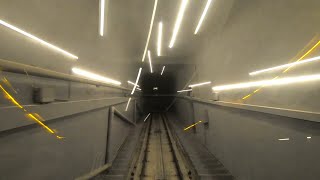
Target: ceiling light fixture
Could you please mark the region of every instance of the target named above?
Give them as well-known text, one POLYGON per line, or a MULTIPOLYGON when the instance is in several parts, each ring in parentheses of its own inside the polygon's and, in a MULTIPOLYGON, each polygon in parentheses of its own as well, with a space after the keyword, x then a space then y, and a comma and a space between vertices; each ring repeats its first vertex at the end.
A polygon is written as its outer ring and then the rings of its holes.
POLYGON ((165 69, 165 66, 163 66, 161 73, 162 76, 165 69))
POLYGON ((211 84, 211 81, 207 81, 209 82, 205 82, 194 84, 188 86, 191 88, 192 88, 205 85, 210 84, 211 84))
POLYGON ((277 140, 281 141, 287 141, 291 139, 288 138, 282 138, 277 140))
MULTIPOLYGON (((130 84, 133 85, 134 85, 136 84, 130 81, 126 81, 130 84)), ((137 87, 140 87, 138 84, 137 87)))
POLYGON ((152 65, 151 54, 149 50, 148 51, 148 58, 149 60, 150 72, 153 73, 152 65))
POLYGON ((144 61, 148 47, 149 42, 153 27, 154 17, 156 12, 158 1, 159 0, 155 0, 153 11, 151 21, 148 35, 146 44, 143 55, 142 60, 143 63, 144 61))
POLYGON ((194 34, 197 34, 199 30, 206 15, 210 5, 212 1, 213 0, 208 0, 206 4, 205 8, 203 12, 196 28, 194 34))
POLYGON ((125 111, 127 111, 131 100, 131 99, 130 97, 127 103, 125 111))
POLYGON ((131 95, 134 94, 135 90, 137 87, 137 85, 139 81, 140 76, 142 69, 140 66, 139 70, 136 80, 135 85, 134 83, 134 88, 132 90, 131 95))
POLYGON ((162 22, 159 22, 159 26, 157 27, 159 27, 158 32, 158 37, 157 52, 158 56, 161 56, 161 52, 162 40, 162 31, 163 27, 162 22))
POLYGON ((100 9, 99 13, 100 21, 100 25, 99 30, 100 36, 103 36, 104 34, 104 26, 105 10, 105 0, 100 0, 100 9))
POLYGON ((318 57, 315 57, 307 59, 301 61, 297 61, 295 62, 282 65, 274 67, 261 70, 255 71, 248 74, 252 76, 255 75, 260 74, 262 73, 271 71, 276 70, 283 69, 289 67, 297 66, 298 65, 307 63, 320 60, 320 56, 316 56, 318 57))
POLYGON ((63 54, 72 58, 73 59, 78 59, 78 57, 60 48, 45 41, 37 37, 22 30, 4 21, 0 20, 0 24, 4 25, 4 26, 13 30, 17 32, 34 40, 50 48, 63 54))
POLYGON ((176 91, 179 93, 184 92, 188 92, 193 90, 191 89, 186 89, 188 90, 184 90, 176 91))
POLYGON ((147 120, 151 113, 150 112, 144 120, 144 122, 147 120))
POLYGON ((121 85, 121 82, 105 77, 104 77, 100 75, 89 72, 78 68, 72 68, 72 72, 78 75, 83 76, 89 79, 105 83, 109 84, 120 85, 121 85))
POLYGON ((185 11, 188 3, 188 0, 182 0, 181 3, 179 11, 175 24, 173 31, 172 37, 169 45, 169 48, 172 48, 176 40, 177 35, 180 28, 180 27, 184 14, 185 11))
POLYGON ((240 89, 253 87, 257 87, 264 86, 262 87, 268 86, 283 85, 295 83, 306 82, 316 80, 320 80, 320 74, 316 74, 314 75, 300 76, 284 78, 268 80, 257 81, 253 82, 249 82, 241 83, 226 85, 212 87, 213 90, 215 91, 219 91, 235 89, 240 89))

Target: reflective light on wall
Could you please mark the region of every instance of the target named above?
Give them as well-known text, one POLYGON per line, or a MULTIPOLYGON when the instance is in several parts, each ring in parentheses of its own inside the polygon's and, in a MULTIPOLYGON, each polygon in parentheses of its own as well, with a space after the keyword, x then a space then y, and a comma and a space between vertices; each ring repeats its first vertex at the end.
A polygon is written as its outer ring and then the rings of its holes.
POLYGON ((177 18, 175 24, 173 31, 172 37, 169 45, 169 48, 172 48, 176 40, 177 35, 179 31, 181 23, 183 19, 184 14, 188 3, 188 0, 182 0, 181 3, 177 18))
POLYGON ((162 76, 165 69, 165 66, 163 66, 161 73, 162 76))
POLYGON ((206 4, 205 8, 203 12, 196 28, 194 34, 197 34, 199 30, 206 15, 210 5, 212 1, 213 0, 208 0, 206 4))
POLYGON ((205 85, 210 84, 211 84, 211 81, 206 82, 200 83, 190 85, 188 86, 192 88, 205 85))
POLYGON ((105 10, 105 0, 100 0, 100 8, 99 13, 100 21, 99 30, 100 36, 103 36, 104 34, 104 26, 105 10))
POLYGON ((86 78, 97 81, 109 84, 120 85, 121 85, 121 82, 105 77, 101 76, 102 75, 95 74, 91 72, 86 71, 78 68, 72 68, 72 72, 80 76, 86 77, 86 78))
POLYGON ((134 94, 136 87, 137 89, 137 84, 138 84, 141 73, 142 69, 140 66, 139 70, 136 80, 135 85, 134 83, 134 88, 132 90, 131 94, 134 94))
POLYGON ((150 112, 144 120, 144 122, 147 120, 151 113, 150 112))
POLYGON ((186 89, 188 90, 184 90, 176 91, 179 93, 184 92, 188 92, 193 90, 191 89, 186 89))
POLYGON ((316 56, 318 57, 315 57, 307 59, 301 61, 297 61, 295 62, 282 65, 274 67, 261 70, 255 71, 248 74, 252 76, 254 75, 257 75, 263 73, 271 71, 278 70, 290 67, 292 67, 303 64, 316 61, 320 60, 320 56, 316 56))
MULTIPOLYGON (((127 81, 128 83, 134 86, 136 84, 132 82, 130 82, 132 81, 127 81)), ((140 87, 138 84, 137 87, 140 87)))
POLYGON ((153 11, 151 20, 150 25, 149 31, 146 44, 143 55, 142 60, 143 63, 144 61, 148 47, 149 42, 153 27, 154 19, 155 14, 156 12, 158 1, 159 0, 155 0, 153 11))
POLYGON ((150 72, 153 73, 152 65, 151 54, 149 50, 148 51, 148 58, 149 60, 150 72))
POLYGON ((197 125, 202 122, 201 120, 199 121, 198 122, 191 125, 185 128, 184 127, 184 131, 185 131, 197 125))
POLYGON ((281 141, 287 141, 291 139, 288 138, 282 138, 277 140, 281 141))
POLYGON ((162 22, 159 22, 158 36, 157 49, 157 55, 160 56, 161 56, 161 52, 162 40, 162 31, 163 27, 162 22))
POLYGON ((281 78, 270 80, 266 80, 251 82, 241 83, 226 85, 212 87, 213 90, 215 91, 219 91, 235 89, 240 89, 253 87, 264 86, 268 86, 283 85, 297 83, 312 81, 316 80, 320 80, 320 74, 314 74, 316 75, 299 76, 295 77, 281 78))
POLYGON ((48 47, 65 55, 72 58, 73 59, 78 59, 78 57, 60 48, 45 41, 37 37, 22 30, 4 21, 0 20, 0 24, 1 24, 6 27, 17 32, 34 40, 48 47))
POLYGON ((131 99, 130 97, 127 103, 125 111, 127 111, 131 100, 131 99))

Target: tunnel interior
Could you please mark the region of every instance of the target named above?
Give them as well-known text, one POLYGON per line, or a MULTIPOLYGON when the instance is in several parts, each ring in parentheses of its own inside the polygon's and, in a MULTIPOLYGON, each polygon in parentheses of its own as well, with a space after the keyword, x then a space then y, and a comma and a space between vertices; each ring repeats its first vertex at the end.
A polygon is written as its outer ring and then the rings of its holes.
POLYGON ((320 43, 320 0, 204 0, 200 1, 184 0, 42 0, 0 0, 0 180, 106 179, 168 179, 259 180, 319 180, 320 120, 320 43))
POLYGON ((141 81, 140 83, 142 91, 141 96, 142 96, 141 101, 143 111, 148 112, 164 112, 170 105, 174 99, 173 93, 174 95, 177 89, 176 84, 176 79, 173 73, 169 72, 164 73, 166 74, 161 75, 158 73, 146 73, 141 76, 141 81))

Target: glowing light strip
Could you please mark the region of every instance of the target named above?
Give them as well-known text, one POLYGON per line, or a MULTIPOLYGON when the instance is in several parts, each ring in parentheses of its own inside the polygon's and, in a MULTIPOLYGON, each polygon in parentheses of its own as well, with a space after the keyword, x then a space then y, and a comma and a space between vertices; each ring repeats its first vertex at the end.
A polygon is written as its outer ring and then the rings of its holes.
POLYGON ((27 115, 27 116, 35 121, 43 127, 49 132, 52 134, 54 134, 54 131, 47 126, 38 119, 33 115, 29 113, 25 115, 27 115))
POLYGON ((183 90, 177 91, 178 93, 183 92, 188 92, 193 90, 191 89, 186 89, 188 90, 183 90))
POLYGON ((131 99, 130 97, 127 103, 125 111, 127 111, 131 100, 131 99))
POLYGON ((188 3, 188 0, 182 0, 178 15, 176 20, 172 36, 169 46, 169 48, 172 48, 176 40, 177 35, 180 28, 180 27, 184 14, 185 11, 188 3))
POLYGON ((184 127, 184 131, 185 131, 193 127, 202 122, 203 121, 198 121, 198 122, 189 126, 185 128, 184 127))
POLYGON ((266 87, 264 86, 282 85, 296 83, 311 81, 316 80, 320 80, 320 74, 316 74, 314 75, 300 76, 276 79, 269 80, 265 80, 252 82, 240 83, 227 85, 211 87, 215 91, 219 91, 235 89, 240 89, 254 87, 261 86, 266 87))
POLYGON ((311 139, 313 137, 309 136, 308 135, 307 139, 311 139))
MULTIPOLYGON (((18 101, 17 101, 5 90, 1 84, 0 83, 0 88, 7 99, 11 101, 12 103, 21 109, 25 113, 26 117, 30 118, 31 119, 37 123, 45 129, 50 133, 52 134, 56 134, 53 130, 43 123, 44 122, 40 121, 44 119, 39 115, 37 113, 33 113, 37 116, 32 115, 34 114, 28 113, 28 112, 23 106, 18 103, 18 101)), ((56 136, 58 139, 62 139, 62 137, 57 135, 56 136)))
MULTIPOLYGON (((311 53, 312 52, 320 45, 320 41, 319 41, 311 48, 297 60, 295 61, 297 62, 301 60, 311 53)), ((251 93, 242 97, 242 100, 244 100, 250 97, 251 97, 262 89, 263 89, 263 87, 259 87, 259 88, 255 90, 251 93)), ((316 36, 312 38, 312 40, 307 44, 308 45, 304 47, 295 57, 299 55, 301 51, 302 53, 314 40, 315 39, 317 38, 317 34, 316 36)), ((291 67, 289 67, 285 69, 282 73, 283 74, 289 71, 290 71, 291 67)), ((279 78, 279 76, 276 76, 275 79, 279 78)))
POLYGON ((148 47, 149 42, 153 27, 154 17, 156 12, 158 0, 155 0, 154 7, 151 20, 149 31, 147 40, 143 55, 142 60, 143 63, 144 61, 148 47))
POLYGON ((208 0, 206 4, 205 8, 203 12, 196 28, 194 34, 197 34, 205 17, 209 8, 210 4, 211 4, 212 0, 208 0))
POLYGON ((131 93, 132 94, 134 94, 136 88, 139 81, 140 76, 142 69, 140 66, 139 70, 136 80, 134 87, 131 93))
POLYGON ((0 24, 1 24, 15 31, 32 39, 42 44, 47 46, 48 47, 57 51, 74 59, 78 59, 78 57, 60 48, 45 41, 41 39, 18 28, 4 21, 0 20, 0 24))
POLYGON ((260 74, 262 73, 271 71, 276 70, 283 69, 289 67, 291 67, 307 63, 320 60, 320 56, 316 56, 318 57, 315 57, 307 59, 300 61, 295 62, 282 65, 274 67, 261 70, 255 71, 248 74, 252 76, 255 75, 260 74))
POLYGON ((161 73, 162 76, 165 69, 165 66, 163 66, 161 73))
MULTIPOLYGON (((134 85, 136 84, 130 81, 126 81, 130 84, 133 85, 134 85)), ((138 84, 137 87, 140 87, 138 84)))
POLYGON ((121 85, 121 82, 105 77, 104 77, 100 75, 89 72, 78 68, 72 68, 72 72, 74 72, 76 74, 87 78, 93 80, 106 83, 111 84, 117 85, 121 85))
POLYGON ((148 58, 149 60, 150 72, 153 73, 152 65, 151 54, 149 50, 148 51, 148 58))
POLYGON ((142 91, 142 88, 141 90, 138 86, 136 89, 140 91, 142 91))
POLYGON ((147 120, 151 113, 150 112, 144 120, 144 122, 147 120))
POLYGON ((99 10, 100 16, 100 26, 99 30, 100 36, 103 36, 104 34, 104 25, 105 9, 105 0, 100 0, 100 12, 99 10))
POLYGON ((287 141, 291 139, 288 138, 284 138, 280 139, 277 140, 281 141, 287 141))
POLYGON ((159 22, 159 26, 157 27, 159 27, 158 32, 158 38, 157 51, 157 55, 160 56, 161 56, 161 52, 162 40, 162 32, 163 26, 162 22, 159 22))
POLYGON ((211 84, 211 81, 206 82, 200 83, 189 85, 189 87, 193 88, 194 87, 203 86, 204 85, 211 84))

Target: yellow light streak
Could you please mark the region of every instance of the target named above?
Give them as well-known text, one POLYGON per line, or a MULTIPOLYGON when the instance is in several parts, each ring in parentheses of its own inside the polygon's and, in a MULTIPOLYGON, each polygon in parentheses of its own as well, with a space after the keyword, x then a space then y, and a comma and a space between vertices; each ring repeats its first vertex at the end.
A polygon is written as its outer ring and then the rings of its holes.
POLYGON ((246 99, 252 95, 253 94, 250 94, 242 98, 243 100, 246 99))
MULTIPOLYGON (((297 60, 295 61, 298 62, 300 61, 312 52, 320 45, 320 41, 319 41, 314 45, 304 54, 297 60)), ((260 91, 261 89, 265 87, 266 86, 262 86, 258 88, 251 93, 241 98, 243 100, 247 99, 247 98, 251 97, 256 93, 260 91)), ((317 35, 302 49, 303 50, 299 52, 293 59, 295 59, 298 55, 299 54, 305 50, 317 37, 317 35)), ((282 74, 287 73, 294 65, 289 67, 283 71, 282 70, 282 74)), ((273 80, 278 78, 281 76, 279 75, 273 78, 273 80)))
MULTIPOLYGON (((302 56, 295 62, 297 62, 301 61, 301 60, 312 52, 320 43, 320 41, 318 41, 313 47, 302 56)), ((282 73, 286 73, 289 69, 293 67, 294 66, 291 66, 289 67, 282 72, 282 73)))
POLYGON ((13 87, 9 81, 4 77, 2 80, 4 83, 5 84, 13 91, 14 91, 16 95, 17 93, 17 92, 13 87))
POLYGON ((45 124, 32 114, 31 113, 27 113, 26 116, 33 120, 49 131, 50 133, 54 134, 55 133, 52 129, 45 125, 45 124))
POLYGON ((0 85, 0 88, 3 92, 6 98, 10 100, 10 101, 21 109, 23 109, 23 108, 10 94, 4 89, 2 85, 0 85))
POLYGON ((66 137, 58 136, 59 135, 55 136, 59 139, 64 139, 66 137))
MULTIPOLYGON (((53 130, 43 123, 44 120, 39 114, 35 113, 28 113, 28 111, 13 98, 4 88, 0 83, 0 88, 2 91, 5 97, 9 100, 15 105, 21 109, 25 112, 25 116, 30 119, 36 122, 37 123, 49 132, 49 133, 54 134, 55 134, 54 130, 53 130)), ((59 137, 61 136, 55 136, 59 139, 63 139, 59 137)))
POLYGON ((184 131, 185 131, 193 127, 202 122, 201 120, 196 123, 189 126, 185 128, 184 127, 184 131))

